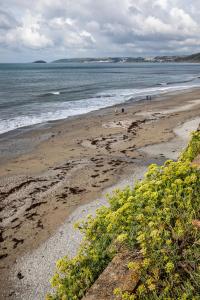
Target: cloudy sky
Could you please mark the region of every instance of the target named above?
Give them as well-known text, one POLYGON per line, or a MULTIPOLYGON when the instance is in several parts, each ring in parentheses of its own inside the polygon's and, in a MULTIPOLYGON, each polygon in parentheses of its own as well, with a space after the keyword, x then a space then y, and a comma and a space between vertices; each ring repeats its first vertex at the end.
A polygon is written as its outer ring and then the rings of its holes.
POLYGON ((0 62, 21 62, 32 61, 36 59, 44 59, 48 61, 60 58, 75 57, 120 56, 137 56, 139 55, 148 56, 168 54, 182 54, 200 52, 200 0, 154 0, 0 0, 0 62))

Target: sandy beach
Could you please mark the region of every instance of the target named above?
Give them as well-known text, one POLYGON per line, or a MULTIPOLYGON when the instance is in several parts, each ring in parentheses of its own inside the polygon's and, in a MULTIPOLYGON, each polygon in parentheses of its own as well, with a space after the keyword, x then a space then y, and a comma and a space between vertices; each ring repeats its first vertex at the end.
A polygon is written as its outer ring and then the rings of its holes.
POLYGON ((74 256, 82 236, 73 230, 73 224, 76 220, 86 217, 88 213, 95 213, 96 208, 107 203, 104 195, 107 190, 111 191, 114 186, 123 186, 141 177, 150 163, 162 163, 167 159, 175 159, 188 142, 190 132, 198 127, 200 120, 200 90, 196 89, 173 94, 167 94, 149 101, 143 100, 135 103, 130 101, 122 105, 107 108, 80 116, 36 126, 32 128, 21 129, 0 136, 0 213, 1 223, 0 244, 0 263, 1 273, 0 284, 1 292, 0 299, 25 299, 36 300, 44 299, 44 295, 49 289, 48 280, 53 273, 56 259, 66 254, 74 256), (125 111, 121 112, 122 106, 125 111))

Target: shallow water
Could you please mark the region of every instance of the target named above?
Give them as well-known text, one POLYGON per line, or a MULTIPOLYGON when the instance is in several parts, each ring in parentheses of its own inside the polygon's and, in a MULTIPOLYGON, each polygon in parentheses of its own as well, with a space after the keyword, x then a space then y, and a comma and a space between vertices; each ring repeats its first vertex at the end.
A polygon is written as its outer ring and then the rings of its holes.
POLYGON ((56 120, 84 113, 127 101, 131 99, 135 101, 146 97, 146 95, 156 95, 200 86, 200 64, 165 64, 139 63, 135 64, 109 63, 80 63, 50 64, 0 64, 0 134, 18 128, 49 121, 50 120, 56 120))

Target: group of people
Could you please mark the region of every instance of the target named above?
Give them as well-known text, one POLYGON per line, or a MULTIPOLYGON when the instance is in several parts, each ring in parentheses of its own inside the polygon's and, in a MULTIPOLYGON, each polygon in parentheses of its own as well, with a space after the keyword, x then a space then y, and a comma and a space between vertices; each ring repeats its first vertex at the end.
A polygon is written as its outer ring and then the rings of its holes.
POLYGON ((151 100, 151 96, 148 96, 147 94, 146 99, 147 100, 151 100))

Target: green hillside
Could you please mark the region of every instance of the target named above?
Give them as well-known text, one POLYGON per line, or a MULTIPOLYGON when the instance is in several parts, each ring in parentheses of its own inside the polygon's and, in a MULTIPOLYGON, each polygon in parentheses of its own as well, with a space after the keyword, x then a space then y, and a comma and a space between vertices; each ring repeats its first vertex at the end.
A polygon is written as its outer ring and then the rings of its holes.
POLYGON ((185 62, 200 62, 200 53, 196 53, 196 54, 189 55, 184 57, 180 57, 176 59, 176 61, 185 62))

